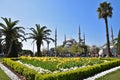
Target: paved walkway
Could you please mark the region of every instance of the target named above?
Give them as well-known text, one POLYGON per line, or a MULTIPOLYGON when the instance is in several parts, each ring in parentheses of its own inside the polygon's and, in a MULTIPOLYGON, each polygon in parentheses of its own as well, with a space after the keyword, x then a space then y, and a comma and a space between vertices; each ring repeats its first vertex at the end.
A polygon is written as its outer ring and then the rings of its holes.
POLYGON ((2 64, 0 62, 0 67, 8 76, 11 80, 19 80, 21 79, 17 76, 6 67, 2 64))

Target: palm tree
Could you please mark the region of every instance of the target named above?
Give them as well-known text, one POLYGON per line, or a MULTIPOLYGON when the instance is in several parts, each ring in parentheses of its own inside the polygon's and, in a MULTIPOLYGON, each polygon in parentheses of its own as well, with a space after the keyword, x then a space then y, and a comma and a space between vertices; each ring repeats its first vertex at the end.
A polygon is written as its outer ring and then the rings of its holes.
POLYGON ((26 38, 22 35, 26 33, 22 30, 25 28, 21 27, 17 26, 17 25, 19 21, 20 20, 11 21, 11 18, 8 19, 6 18, 1 17, 5 23, 0 23, 0 30, 2 33, 2 34, 5 38, 4 39, 6 50, 5 54, 9 57, 14 57, 14 55, 12 55, 11 51, 15 50, 13 48, 13 44, 15 46, 16 45, 15 42, 17 41, 18 43, 18 39, 24 40, 26 38))
POLYGON ((108 22, 107 17, 110 17, 111 19, 112 15, 112 6, 111 8, 110 3, 104 2, 102 3, 100 3, 100 5, 97 10, 98 14, 98 16, 101 20, 102 17, 105 21, 106 29, 106 35, 107 45, 108 55, 106 56, 111 56, 110 47, 109 37, 109 33, 108 29, 109 31, 108 26, 108 22))
POLYGON ((37 49, 37 56, 42 56, 41 49, 41 44, 43 44, 43 40, 47 42, 50 40, 54 41, 52 38, 48 37, 50 34, 51 30, 49 28, 48 30, 46 26, 42 26, 42 27, 38 24, 34 25, 36 26, 36 31, 34 28, 30 28, 30 29, 32 32, 33 33, 28 33, 30 36, 26 39, 34 39, 33 42, 36 41, 37 49))

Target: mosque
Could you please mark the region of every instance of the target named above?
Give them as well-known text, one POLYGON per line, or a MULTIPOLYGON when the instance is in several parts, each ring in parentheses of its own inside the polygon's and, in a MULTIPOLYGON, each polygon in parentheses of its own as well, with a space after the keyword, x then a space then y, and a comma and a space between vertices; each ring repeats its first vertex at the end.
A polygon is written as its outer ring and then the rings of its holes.
MULTIPOLYGON (((80 44, 81 45, 85 45, 85 34, 83 35, 83 39, 81 38, 81 34, 80 27, 79 25, 78 34, 78 43, 74 38, 66 39, 66 35, 64 36, 64 40, 62 45, 60 46, 66 47, 68 49, 68 53, 69 52, 72 45, 76 43, 80 44)), ((57 44, 57 30, 55 30, 55 47, 57 44)))
POLYGON ((66 34, 64 37, 63 46, 69 48, 74 44, 77 43, 83 45, 85 45, 85 33, 83 39, 81 38, 81 34, 80 27, 79 25, 78 34, 78 41, 79 39, 78 43, 74 38, 69 38, 71 39, 66 40, 66 34))

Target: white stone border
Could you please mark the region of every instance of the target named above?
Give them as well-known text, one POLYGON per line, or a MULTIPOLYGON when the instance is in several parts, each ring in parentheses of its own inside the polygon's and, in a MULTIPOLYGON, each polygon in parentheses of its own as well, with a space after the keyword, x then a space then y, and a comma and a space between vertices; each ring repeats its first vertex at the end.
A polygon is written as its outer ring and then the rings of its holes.
POLYGON ((8 76, 11 80, 22 80, 20 78, 11 71, 1 63, 0 62, 0 67, 8 76))
POLYGON ((117 70, 120 69, 120 66, 119 66, 112 68, 108 70, 104 71, 93 76, 85 79, 83 80, 96 80, 94 79, 99 78, 109 73, 117 70))

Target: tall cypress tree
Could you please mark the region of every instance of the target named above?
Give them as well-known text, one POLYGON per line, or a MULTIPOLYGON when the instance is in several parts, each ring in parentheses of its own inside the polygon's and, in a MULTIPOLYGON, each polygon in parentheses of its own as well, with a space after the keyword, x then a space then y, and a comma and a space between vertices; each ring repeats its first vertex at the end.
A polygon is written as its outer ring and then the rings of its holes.
POLYGON ((116 51, 117 49, 116 53, 120 55, 120 30, 119 30, 117 42, 117 48, 116 51))

